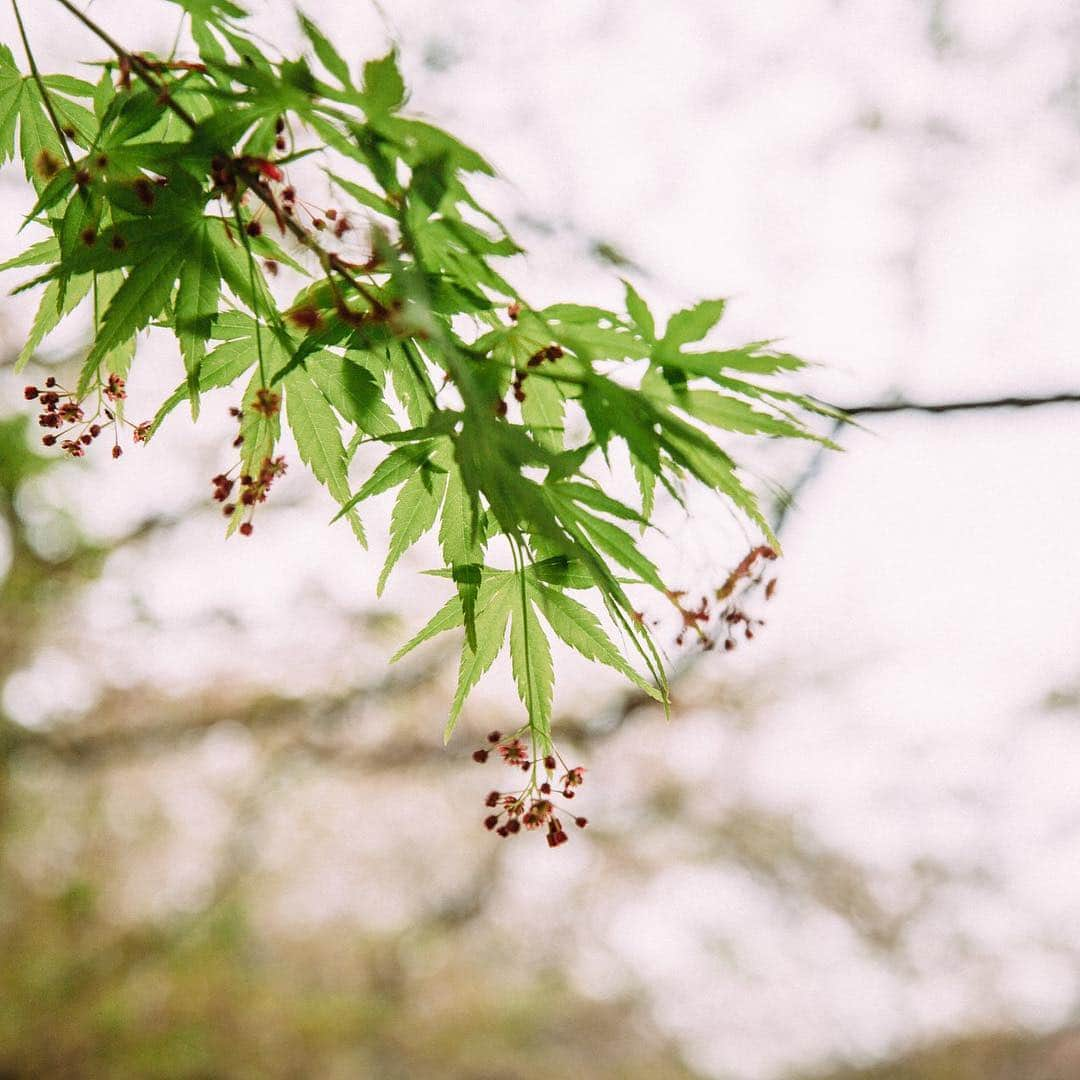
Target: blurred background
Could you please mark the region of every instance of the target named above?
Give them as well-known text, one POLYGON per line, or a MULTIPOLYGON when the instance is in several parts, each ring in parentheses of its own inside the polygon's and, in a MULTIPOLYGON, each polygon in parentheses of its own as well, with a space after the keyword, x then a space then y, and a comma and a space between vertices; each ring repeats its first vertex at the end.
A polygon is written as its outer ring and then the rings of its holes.
MULTIPOLYGON (((500 666, 480 685, 449 748, 440 743, 457 645, 435 643, 391 668, 387 659, 435 606, 431 549, 415 548, 375 602, 389 504, 368 511, 371 553, 360 551, 298 468, 279 486, 251 541, 224 541, 208 480, 229 458, 229 392, 211 395, 195 428, 179 413, 147 449, 74 463, 43 455, 21 386, 76 367, 86 328, 74 319, 19 377, 10 370, 34 311, 20 296, 0 305, 0 1077, 533 1079, 545 1076, 761 1080, 1068 1080, 1080 1067, 1080 558, 1077 554, 1080 404, 867 415, 840 436, 845 453, 735 444, 782 528, 785 555, 766 630, 732 654, 698 656, 664 641, 678 674, 672 722, 617 682, 559 655, 556 707, 564 750, 591 769, 580 800, 591 827, 555 853, 538 843, 498 841, 479 826, 492 775, 468 760, 484 731, 517 723, 511 680, 500 666)), ((733 343, 770 336, 819 364, 792 385, 840 405, 955 402, 1080 392, 1074 343, 1080 263, 1080 5, 1064 0, 790 0, 769 4, 630 0, 308 1, 306 9, 356 62, 399 42, 413 107, 484 151, 504 176, 482 192, 532 254, 510 270, 536 305, 563 298, 620 306, 622 273, 665 314, 703 295, 732 298, 720 337, 733 343)), ((694 590, 722 578, 752 543, 723 507, 699 496, 688 519, 669 506, 655 553, 672 583, 694 590)), ((42 69, 66 72, 102 50, 49 0, 32 0, 25 12, 42 69)), ((92 15, 132 47, 168 52, 178 11, 156 0, 94 0, 92 15)), ((131 380, 129 416, 148 416, 182 371, 174 346, 150 331, 131 380)), ((29 194, 17 165, 0 175, 0 258, 13 254, 29 194)), ((281 48, 300 47, 289 5, 251 0, 256 29, 281 48)), ((22 59, 6 6, 0 35, 22 59)))

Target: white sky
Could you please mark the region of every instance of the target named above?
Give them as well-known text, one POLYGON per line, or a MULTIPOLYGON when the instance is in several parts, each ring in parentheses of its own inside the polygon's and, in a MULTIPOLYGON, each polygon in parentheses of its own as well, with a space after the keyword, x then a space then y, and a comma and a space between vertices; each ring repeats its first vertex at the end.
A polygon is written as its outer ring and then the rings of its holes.
MULTIPOLYGON (((792 0, 770 4, 585 0, 547 2, 384 0, 385 21, 366 3, 308 3, 341 48, 366 58, 398 35, 417 107, 479 147, 510 180, 487 193, 507 219, 551 222, 550 236, 519 222, 515 230, 535 255, 523 273, 528 296, 620 303, 617 276, 588 258, 591 243, 609 241, 648 271, 641 284, 662 312, 703 295, 734 296, 725 338, 785 337, 785 347, 823 363, 802 385, 841 404, 899 394, 923 400, 1080 389, 1074 348, 1080 260, 1080 8, 1063 0, 1022 3, 792 0)), ((752 732, 729 738, 725 782, 764 805, 797 813, 829 843, 888 874, 922 857, 994 875, 994 888, 956 885, 922 927, 913 970, 903 978, 884 972, 836 927, 811 919, 784 925, 734 878, 676 868, 613 909, 596 934, 653 984, 660 1017, 717 1076, 764 1077, 806 1056, 879 1052, 895 1041, 961 1024, 1013 1020, 1048 1026, 1066 1019, 1076 999, 1075 950, 1080 949, 1080 731, 1075 710, 1043 711, 1045 693, 1077 683, 1080 618, 1077 471, 1080 409, 1059 407, 1039 411, 874 419, 807 489, 786 533, 781 591, 762 639, 726 663, 777 691, 752 732), (700 944, 720 931, 738 938, 739 976, 700 944)), ((343 658, 350 627, 323 614, 322 589, 354 597, 353 609, 371 608, 371 566, 315 516, 284 510, 265 526, 263 547, 225 546, 201 518, 156 552, 151 568, 121 561, 98 587, 100 619, 141 653, 139 669, 179 683, 181 669, 228 670, 232 629, 182 631, 210 605, 238 613, 269 666, 277 665, 282 615, 303 622, 306 648, 291 670, 300 683, 364 665, 377 672, 386 655, 343 658), (126 628, 129 589, 166 629, 126 628), (278 591, 257 592, 250 582, 277 564, 278 591)), ((192 459, 188 433, 165 434, 144 457, 124 458, 125 495, 96 473, 69 484, 102 527, 202 495, 223 430, 212 422, 194 438, 207 467, 192 459)), ((144 46, 168 44, 176 22, 161 3, 141 3, 95 0, 94 17, 144 46)), ((98 52, 44 0, 25 5, 45 69, 98 52)), ((722 515, 703 507, 707 537, 720 527, 723 550, 703 553, 699 539, 668 558, 686 573, 736 561, 739 543, 722 515)), ((417 556, 400 569, 386 603, 418 612, 429 606, 417 556)), ((250 4, 275 42, 294 33, 286 4, 250 4)), ((27 680, 7 687, 7 704, 34 723, 27 680)), ((30 316, 6 301, 0 319, 13 334, 30 316)), ((0 212, 7 237, 22 205, 10 199, 0 212)), ((586 955, 576 975, 588 986, 600 979, 586 955)), ((0 10, 0 38, 16 44, 7 8, 0 10)), ((94 681, 71 657, 73 688, 94 681)), ((796 459, 763 459, 788 479, 796 459)))

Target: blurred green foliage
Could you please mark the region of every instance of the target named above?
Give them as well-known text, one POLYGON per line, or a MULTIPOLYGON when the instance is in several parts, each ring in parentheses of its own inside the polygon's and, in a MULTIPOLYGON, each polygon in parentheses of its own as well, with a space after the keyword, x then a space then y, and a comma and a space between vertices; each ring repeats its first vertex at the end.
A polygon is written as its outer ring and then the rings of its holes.
POLYGON ((571 1075, 628 1080, 687 1080, 695 1075, 652 1037, 630 1005, 581 1000, 555 976, 517 985, 441 942, 378 941, 329 932, 315 939, 270 943, 257 937, 238 907, 228 906, 194 922, 166 927, 122 928, 103 910, 93 886, 76 881, 55 898, 18 894, 7 876, 0 888, 0 1077, 180 1080, 315 1077, 323 1078, 525 1080, 571 1075))
MULTIPOLYGON (((157 921, 127 919, 109 898, 111 859, 125 857, 122 850, 96 860, 95 822, 82 819, 90 854, 70 872, 35 882, 22 863, 29 839, 67 814, 63 796, 35 799, 17 778, 33 775, 40 764, 22 729, 0 711, 0 1078, 124 1080, 246 1080, 307 1077, 391 1080, 434 1077, 467 1080, 536 1080, 553 1075, 584 1075, 615 1080, 689 1080, 696 1075, 651 1030, 635 1003, 583 1000, 556 974, 517 978, 502 973, 451 926, 436 926, 391 939, 326 926, 293 941, 258 931, 243 899, 211 900, 202 910, 157 921)), ((62 556, 50 560, 35 547, 32 525, 20 511, 20 490, 58 464, 35 453, 26 416, 0 419, 0 517, 9 537, 10 559, 0 585, 0 685, 56 634, 53 616, 73 606, 80 588, 99 573, 109 550, 82 537, 73 523, 72 543, 62 556)))

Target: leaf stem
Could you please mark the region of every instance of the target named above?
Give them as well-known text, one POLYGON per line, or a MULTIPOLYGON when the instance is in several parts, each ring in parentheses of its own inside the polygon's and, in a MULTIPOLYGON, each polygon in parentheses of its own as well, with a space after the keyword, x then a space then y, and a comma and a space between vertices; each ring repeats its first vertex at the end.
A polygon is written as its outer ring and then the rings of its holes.
POLYGON ((260 381, 264 389, 268 388, 262 342, 259 306, 259 296, 256 284, 256 277, 254 257, 248 235, 240 213, 238 200, 233 202, 234 217, 239 235, 247 256, 250 286, 252 294, 251 300, 254 319, 255 333, 260 381))
POLYGON ((508 536, 516 573, 519 581, 526 687, 526 709, 529 719, 531 750, 532 782, 535 786, 537 773, 537 725, 534 720, 535 704, 535 694, 531 668, 529 633, 529 616, 530 608, 525 577, 525 558, 520 541, 515 536, 508 536))
POLYGON ((42 98, 44 106, 59 140, 63 152, 69 166, 74 170, 74 159, 62 127, 53 106, 51 98, 40 74, 25 28, 19 6, 18 0, 11 0, 13 10, 22 42, 34 81, 42 98))

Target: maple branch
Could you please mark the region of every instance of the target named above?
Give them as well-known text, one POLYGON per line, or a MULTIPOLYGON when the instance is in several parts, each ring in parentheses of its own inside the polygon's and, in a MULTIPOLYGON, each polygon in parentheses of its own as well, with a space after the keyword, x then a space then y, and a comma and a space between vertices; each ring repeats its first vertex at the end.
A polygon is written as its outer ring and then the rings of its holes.
MULTIPOLYGON (((376 311, 382 308, 381 302, 366 286, 347 270, 338 257, 322 247, 311 233, 290 216, 281 214, 276 200, 258 170, 229 154, 232 164, 245 183, 298 241, 316 256, 325 275, 330 278, 335 272, 362 296, 376 311)), ((155 66, 136 53, 130 52, 106 31, 81 11, 69 0, 56 0, 96 36, 151 89, 158 93, 160 103, 171 111, 193 132, 197 130, 198 123, 191 114, 173 99, 167 84, 158 79, 155 66)))

